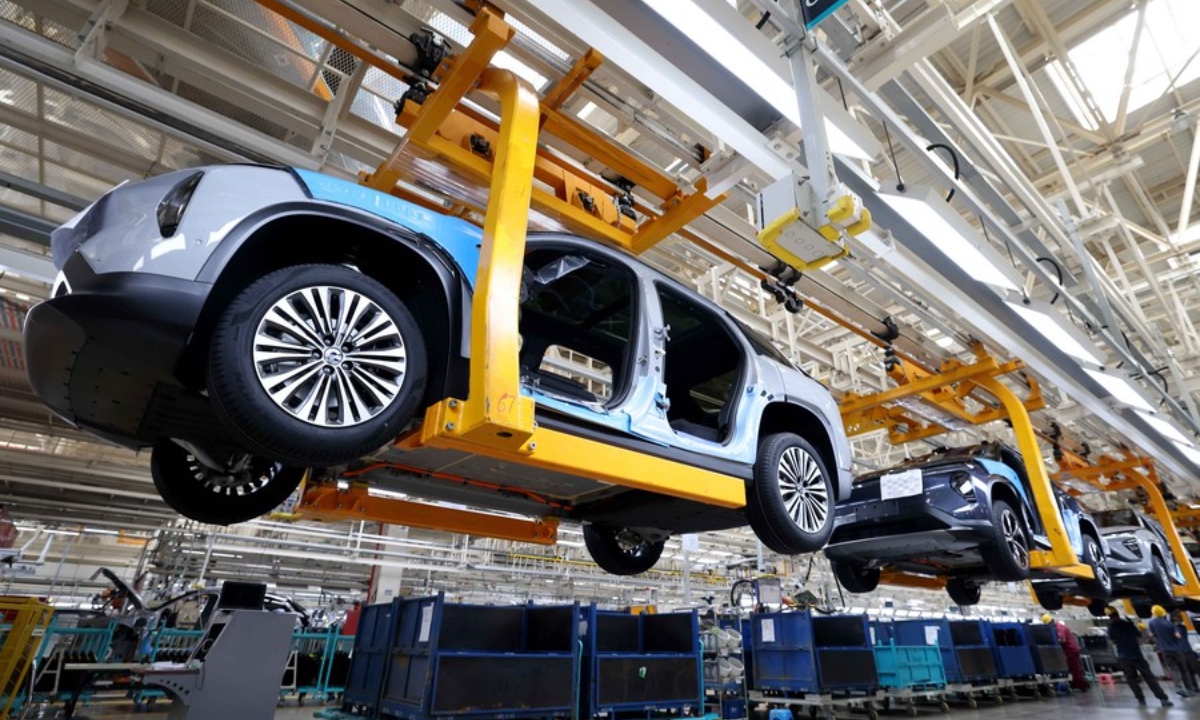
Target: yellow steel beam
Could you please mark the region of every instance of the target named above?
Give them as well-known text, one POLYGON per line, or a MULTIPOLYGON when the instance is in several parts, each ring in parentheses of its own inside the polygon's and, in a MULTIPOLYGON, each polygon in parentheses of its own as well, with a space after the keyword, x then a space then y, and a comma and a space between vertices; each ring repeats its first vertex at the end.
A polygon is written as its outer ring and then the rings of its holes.
POLYGON ((400 525, 545 545, 554 545, 557 541, 558 519, 550 517, 535 519, 522 519, 410 501, 370 496, 365 486, 353 486, 345 491, 328 484, 319 484, 306 489, 294 513, 296 517, 324 522, 351 521, 366 521, 400 525))
MULTIPOLYGON (((498 15, 483 8, 477 15, 470 28, 473 40, 464 51, 443 62, 441 83, 421 106, 421 111, 403 139, 364 184, 376 190, 390 193, 401 177, 401 159, 410 144, 425 144, 480 79, 483 72, 489 65, 493 56, 507 44, 516 32, 498 15)), ((530 136, 536 144, 536 122, 530 136)))
POLYGON ((1173 511, 1172 516, 1177 527, 1190 528, 1195 528, 1200 527, 1200 508, 1184 508, 1173 511))
POLYGON ((949 386, 962 381, 996 373, 1000 366, 995 359, 989 357, 969 365, 962 365, 946 372, 933 374, 918 378, 894 388, 866 396, 850 395, 841 403, 840 408, 844 418, 855 413, 903 399, 949 386))
POLYGON ((1075 577, 1094 578, 1091 568, 1080 563, 1071 547, 1039 446, 1029 414, 1021 400, 1006 386, 994 377, 984 377, 973 381, 999 400, 1008 413, 1019 449, 1023 458, 1037 509, 1051 546, 1049 551, 1031 551, 1032 567, 1075 577))
POLYGON ((572 96, 602 63, 604 59, 603 55, 593 48, 589 48, 576 62, 568 72, 554 86, 546 95, 543 101, 543 106, 549 109, 556 110, 572 96))
MULTIPOLYGON (((462 439, 451 432, 439 432, 438 428, 454 422, 451 415, 436 415, 430 412, 421 428, 397 442, 400 448, 435 447, 474 453, 498 460, 565 473, 622 486, 729 508, 739 508, 745 506, 745 483, 741 479, 541 427, 535 429, 529 443, 519 448, 510 448, 498 443, 483 443, 462 439)), ((448 409, 448 404, 434 407, 448 409)))

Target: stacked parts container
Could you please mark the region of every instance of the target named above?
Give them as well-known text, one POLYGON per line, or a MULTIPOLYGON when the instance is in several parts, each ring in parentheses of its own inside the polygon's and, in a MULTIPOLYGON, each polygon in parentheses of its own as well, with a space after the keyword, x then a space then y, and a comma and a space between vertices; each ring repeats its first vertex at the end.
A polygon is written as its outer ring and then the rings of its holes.
POLYGON ((873 647, 880 688, 896 690, 914 690, 943 688, 946 684, 946 675, 940 649, 935 646, 906 646, 890 644, 878 644, 873 647))
POLYGON ((360 620, 355 638, 350 668, 343 694, 343 703, 347 708, 373 715, 377 712, 382 695, 383 683, 389 661, 389 653, 394 632, 395 603, 385 603, 364 606, 361 611, 360 620))
POLYGON ((814 616, 806 611, 794 613, 776 613, 757 615, 752 620, 753 644, 753 677, 755 690, 800 693, 873 692, 879 685, 867 618, 863 616, 814 616))
POLYGON ((979 620, 916 619, 912 620, 897 620, 892 624, 897 645, 914 646, 938 646, 941 651, 947 682, 951 684, 973 684, 993 681, 998 675, 987 622, 979 620))
POLYGON ((1035 667, 1038 674, 1054 677, 1064 677, 1068 675, 1068 667, 1065 655, 1059 644, 1056 628, 1051 625, 1029 625, 1027 629, 1027 635, 1032 651, 1035 667))
POLYGON ((606 713, 616 716, 641 716, 663 711, 684 711, 700 714, 703 710, 703 663, 696 612, 634 615, 599 610, 592 606, 585 613, 584 660, 580 717, 593 717, 606 713))
POLYGON ((451 717, 486 719, 572 717, 576 711, 576 682, 579 672, 579 605, 505 607, 448 604, 440 597, 396 600, 392 620, 394 629, 380 707, 381 716, 421 720, 451 717))
POLYGON ((1029 626, 1019 622, 991 622, 990 627, 999 678, 1016 679, 1030 678, 1037 674, 1032 647, 1028 637, 1029 626))

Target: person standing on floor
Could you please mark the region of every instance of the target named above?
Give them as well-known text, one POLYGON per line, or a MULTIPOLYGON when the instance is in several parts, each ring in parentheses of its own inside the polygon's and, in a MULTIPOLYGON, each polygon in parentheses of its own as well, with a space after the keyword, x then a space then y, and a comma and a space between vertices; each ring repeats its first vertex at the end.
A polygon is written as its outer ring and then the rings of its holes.
POLYGON ((1189 638, 1189 629, 1184 623, 1184 616, 1181 610, 1175 609, 1171 614, 1171 620, 1182 641, 1183 653, 1189 675, 1197 686, 1200 686, 1197 680, 1200 676, 1200 658, 1192 647, 1189 638))
POLYGON ((1139 704, 1145 706, 1146 700, 1139 681, 1139 676, 1143 679, 1163 707, 1173 707, 1172 703, 1152 673, 1140 647, 1141 633, 1132 621, 1121 616, 1115 607, 1109 606, 1104 610, 1110 621, 1108 636, 1115 646, 1118 659, 1126 680, 1139 704))
POLYGON ((1187 641, 1186 633, 1181 634, 1167 616, 1167 610, 1162 605, 1154 605, 1152 609, 1153 618, 1148 623, 1149 631, 1180 696, 1186 698, 1197 693, 1196 681, 1191 672, 1188 657, 1191 649, 1187 641))
POLYGON ((1081 649, 1075 636, 1065 624, 1054 620, 1051 615, 1047 613, 1042 616, 1043 623, 1054 626, 1060 646, 1065 656, 1071 677, 1071 688, 1080 691, 1086 691, 1090 689, 1090 684, 1085 676, 1081 654, 1081 649))

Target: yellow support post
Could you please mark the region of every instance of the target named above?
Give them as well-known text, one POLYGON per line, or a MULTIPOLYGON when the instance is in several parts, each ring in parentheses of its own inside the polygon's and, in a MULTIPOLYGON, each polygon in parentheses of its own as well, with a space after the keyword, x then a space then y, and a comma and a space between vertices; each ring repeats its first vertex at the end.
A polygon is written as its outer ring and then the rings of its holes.
POLYGON ((1185 586, 1175 588, 1175 596, 1200 599, 1200 580, 1191 561, 1190 555, 1184 547, 1171 512, 1159 487, 1160 481, 1153 461, 1146 459, 1144 463, 1146 470, 1145 474, 1133 468, 1124 471, 1125 476, 1136 482, 1146 493, 1152 512, 1162 525, 1166 534, 1177 563, 1179 564, 1185 580, 1185 586))
POLYGON ((472 304, 471 350, 468 400, 447 399, 427 409, 423 431, 527 454, 534 449, 527 444, 534 430, 534 400, 521 394, 519 360, 519 296, 537 143, 538 99, 531 86, 510 71, 488 68, 479 77, 479 90, 498 98, 501 106, 501 120, 483 232, 478 273, 472 304))
POLYGON ((38 648, 42 643, 45 630, 54 612, 51 606, 38 599, 23 597, 0 597, 0 623, 9 624, 9 629, 0 640, 0 719, 7 719, 17 696, 22 689, 38 648))
POLYGON ((1049 476, 1046 471, 1034 428, 1025 405, 1014 393, 996 378, 987 377, 974 380, 977 385, 986 390, 999 400, 1007 411, 1017 443, 1026 467, 1026 471, 1034 496, 1035 506, 1038 510, 1051 546, 1050 551, 1031 551, 1031 564, 1034 568, 1052 571, 1059 574, 1088 579, 1095 577, 1090 567, 1080 563, 1071 547, 1049 476))

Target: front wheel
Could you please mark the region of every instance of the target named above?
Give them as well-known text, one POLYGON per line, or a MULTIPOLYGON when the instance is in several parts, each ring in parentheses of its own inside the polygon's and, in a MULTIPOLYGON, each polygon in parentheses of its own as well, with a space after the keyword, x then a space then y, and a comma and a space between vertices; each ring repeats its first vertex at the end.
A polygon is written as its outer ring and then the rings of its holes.
POLYGON ((258 454, 294 466, 331 466, 352 461, 395 439, 413 417, 424 394, 427 370, 426 348, 418 324, 403 302, 377 280, 340 265, 300 265, 271 272, 248 286, 230 302, 213 331, 209 356, 208 389, 216 409, 246 447, 258 454))
POLYGON ((586 546, 592 558, 600 568, 614 575, 636 575, 650 570, 658 561, 665 547, 665 540, 648 540, 632 529, 591 524, 583 525, 583 535, 586 546))
POLYGON ((154 485, 165 502, 181 515, 200 522, 217 525, 235 524, 262 516, 280 505, 296 490, 304 476, 304 469, 286 466, 249 455, 238 455, 226 458, 224 467, 217 469, 202 462, 196 455, 170 440, 163 440, 154 447, 151 454, 151 473, 154 485))
POLYGON ((1064 605, 1064 597, 1058 590, 1035 590, 1035 594, 1039 603, 1045 610, 1053 612, 1061 610, 1064 605))
POLYGON ((760 443, 752 480, 747 489, 746 513, 750 525, 762 543, 777 553, 789 555, 814 552, 826 546, 833 529, 834 503, 832 476, 822 457, 806 439, 792 433, 777 433, 765 437, 760 443))
POLYGON ((1113 590, 1113 582, 1104 553, 1098 540, 1091 535, 1085 534, 1082 539, 1083 543, 1083 554, 1082 561, 1092 569, 1094 578, 1089 580, 1080 580, 1080 587, 1089 597, 1104 599, 1111 597, 1113 590))
POLYGON ((982 593, 982 588, 980 584, 971 579, 954 577, 948 580, 946 586, 947 594, 956 605, 963 606, 971 606, 979 603, 982 593))
POLYGON ((834 574, 841 586, 848 592, 857 594, 874 592, 879 585, 881 573, 880 568, 870 568, 854 563, 831 561, 831 566, 834 574))
POLYGON ((1173 583, 1168 571, 1162 559, 1154 554, 1153 559, 1154 576, 1148 588, 1148 593, 1151 599, 1156 603, 1167 607, 1174 603, 1175 599, 1173 583))
POLYGON ((1029 535, 1025 523, 1015 509, 1003 500, 993 500, 992 505, 992 514, 994 538, 991 542, 981 548, 981 554, 990 572, 996 580, 1007 582, 1017 582, 1028 579, 1030 572, 1030 548, 1029 535))

